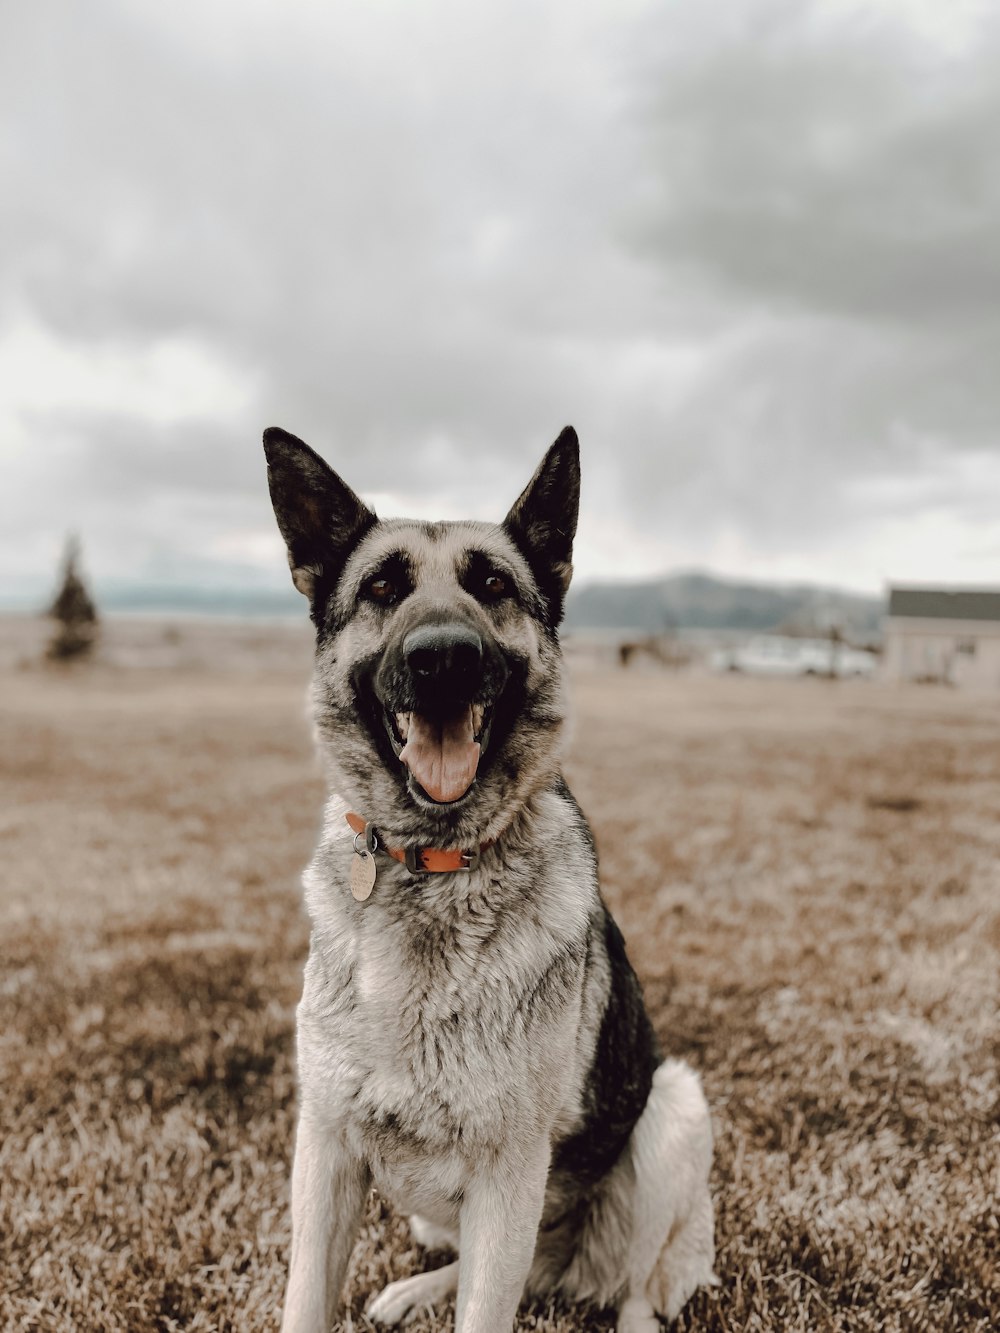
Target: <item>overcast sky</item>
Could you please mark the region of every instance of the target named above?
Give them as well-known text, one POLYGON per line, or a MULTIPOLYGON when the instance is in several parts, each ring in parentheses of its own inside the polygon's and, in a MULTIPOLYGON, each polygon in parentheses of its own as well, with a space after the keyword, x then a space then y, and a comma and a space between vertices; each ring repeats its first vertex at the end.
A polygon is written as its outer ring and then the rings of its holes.
POLYGON ((266 495, 260 429, 278 423, 313 443, 382 513, 500 518, 560 427, 577 426, 585 460, 577 577, 621 577, 695 567, 732 575, 879 590, 887 580, 1000 583, 1000 9, 952 0, 668 0, 536 0, 173 1, 52 0, 7 8, 0 62, 0 597, 50 580, 66 530, 78 529, 92 575, 216 584, 288 577, 266 495))

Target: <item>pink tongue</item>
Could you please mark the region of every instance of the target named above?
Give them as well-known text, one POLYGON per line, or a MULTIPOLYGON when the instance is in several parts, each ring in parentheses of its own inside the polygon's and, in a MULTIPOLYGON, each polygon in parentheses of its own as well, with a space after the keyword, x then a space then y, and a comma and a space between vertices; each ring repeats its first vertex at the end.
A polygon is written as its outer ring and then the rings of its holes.
POLYGON ((473 739, 472 707, 442 725, 411 712, 407 742, 399 756, 426 794, 437 802, 451 802, 463 796, 471 785, 476 775, 480 754, 480 744, 473 739))

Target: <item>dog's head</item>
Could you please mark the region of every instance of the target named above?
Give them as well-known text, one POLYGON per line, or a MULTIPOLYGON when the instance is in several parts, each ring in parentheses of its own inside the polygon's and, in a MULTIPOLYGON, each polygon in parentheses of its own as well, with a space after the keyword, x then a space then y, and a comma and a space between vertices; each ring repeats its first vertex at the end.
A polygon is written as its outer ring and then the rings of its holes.
POLYGON ((364 816, 403 837, 440 840, 437 845, 463 845, 498 835, 516 812, 556 772, 565 709, 557 631, 569 582, 579 495, 579 453, 575 431, 563 430, 502 523, 381 521, 315 452, 287 432, 272 427, 264 435, 271 498, 288 553, 294 584, 309 600, 317 635, 314 712, 322 748, 336 789, 364 816))

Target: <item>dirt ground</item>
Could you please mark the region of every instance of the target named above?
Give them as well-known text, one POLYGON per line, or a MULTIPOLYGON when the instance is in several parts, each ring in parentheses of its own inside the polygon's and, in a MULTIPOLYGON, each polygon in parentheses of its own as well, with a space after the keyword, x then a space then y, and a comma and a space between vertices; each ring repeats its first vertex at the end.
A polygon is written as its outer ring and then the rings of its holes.
MULTIPOLYGON (((694 1298, 677 1325, 684 1330, 985 1330, 1000 1326, 1000 1085, 1000 698, 862 683, 788 682, 583 669, 574 673, 577 720, 567 774, 597 833, 607 897, 621 924, 664 1047, 700 1069, 714 1113, 719 1288, 694 1298)), ((0 642, 0 1328, 35 1330, 276 1330, 288 1247, 287 1182, 294 1118, 293 1021, 307 936, 297 882, 316 833, 322 792, 304 713, 309 644, 302 628, 128 628, 132 652, 71 672, 36 665, 37 629, 18 624, 0 642)), ((349 1276, 347 1329, 365 1329, 364 1302, 382 1283, 426 1264, 401 1223, 374 1197, 349 1276)), ((555 1333, 613 1328, 608 1311, 526 1307, 517 1327, 555 1333)), ((412 1324, 414 1331, 450 1328, 448 1308, 412 1324)))

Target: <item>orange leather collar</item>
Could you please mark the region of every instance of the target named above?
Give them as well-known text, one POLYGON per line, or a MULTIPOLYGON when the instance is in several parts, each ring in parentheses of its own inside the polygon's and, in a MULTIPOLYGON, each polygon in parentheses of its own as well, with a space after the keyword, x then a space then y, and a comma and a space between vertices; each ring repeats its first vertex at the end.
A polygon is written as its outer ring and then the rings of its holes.
POLYGON ((478 867, 481 853, 493 845, 493 840, 480 844, 478 848, 467 850, 452 849, 446 850, 428 847, 391 848, 384 844, 375 827, 353 811, 344 815, 347 822, 356 835, 363 835, 368 852, 381 851, 406 866, 411 874, 471 871, 478 867))

